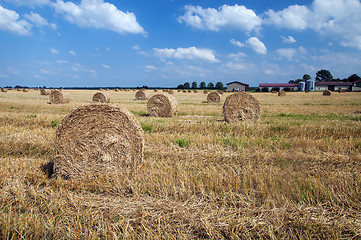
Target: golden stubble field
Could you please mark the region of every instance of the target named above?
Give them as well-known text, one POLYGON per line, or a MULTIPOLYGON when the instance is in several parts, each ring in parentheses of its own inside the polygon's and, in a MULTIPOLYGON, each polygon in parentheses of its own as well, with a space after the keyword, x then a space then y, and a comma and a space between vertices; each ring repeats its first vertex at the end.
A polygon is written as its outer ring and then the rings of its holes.
MULTIPOLYGON (((179 105, 178 116, 171 118, 156 118, 147 116, 146 101, 135 101, 135 92, 110 92, 111 104, 124 107, 131 111, 139 121, 144 131, 145 144, 143 165, 133 174, 120 173, 116 179, 103 175, 97 179, 84 180, 80 182, 47 176, 40 167, 51 161, 54 156, 53 142, 57 124, 75 107, 90 103, 95 91, 87 90, 67 91, 73 100, 67 105, 47 104, 49 96, 41 96, 39 91, 19 92, 12 90, 0 95, 0 239, 200 239, 240 239, 254 238, 277 239, 340 239, 361 238, 361 93, 333 93, 328 98, 318 92, 312 93, 288 93, 283 98, 271 93, 251 93, 260 101, 262 116, 258 123, 224 123, 222 115, 222 107, 227 93, 221 96, 221 103, 207 105, 204 93, 174 93, 179 105)), ((149 90, 145 93, 149 97, 156 93, 149 90)))

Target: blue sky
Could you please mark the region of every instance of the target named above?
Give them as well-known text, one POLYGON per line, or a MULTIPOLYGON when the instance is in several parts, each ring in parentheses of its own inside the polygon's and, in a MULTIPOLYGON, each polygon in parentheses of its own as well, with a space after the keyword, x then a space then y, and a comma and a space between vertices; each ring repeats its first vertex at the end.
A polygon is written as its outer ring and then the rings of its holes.
POLYGON ((257 87, 259 83, 284 83, 307 74, 314 78, 316 72, 322 69, 328 69, 335 78, 345 78, 353 74, 361 75, 361 0, 241 0, 237 1, 205 0, 190 1, 186 0, 123 0, 119 1, 91 0, 0 0, 0 86, 16 85, 58 87, 133 87, 146 85, 150 87, 173 87, 185 82, 221 82, 225 84, 232 81, 241 81, 257 87))

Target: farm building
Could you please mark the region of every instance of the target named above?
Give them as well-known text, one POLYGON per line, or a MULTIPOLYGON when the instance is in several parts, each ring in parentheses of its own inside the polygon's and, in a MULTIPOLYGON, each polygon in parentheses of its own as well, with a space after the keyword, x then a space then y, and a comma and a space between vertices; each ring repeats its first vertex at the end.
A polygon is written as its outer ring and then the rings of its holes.
POLYGON ((343 90, 350 91, 352 86, 353 86, 353 83, 349 82, 333 81, 331 82, 316 82, 315 85, 315 90, 318 91, 324 91, 328 90, 333 91, 343 90))
POLYGON ((356 92, 361 91, 361 80, 357 80, 359 81, 352 82, 351 91, 358 91, 356 92))
POLYGON ((260 91, 264 92, 277 91, 298 91, 299 89, 299 84, 272 84, 263 83, 259 84, 260 91))
POLYGON ((225 84, 227 85, 227 91, 237 91, 235 92, 242 91, 247 91, 245 92, 249 91, 249 85, 241 82, 235 81, 225 84))

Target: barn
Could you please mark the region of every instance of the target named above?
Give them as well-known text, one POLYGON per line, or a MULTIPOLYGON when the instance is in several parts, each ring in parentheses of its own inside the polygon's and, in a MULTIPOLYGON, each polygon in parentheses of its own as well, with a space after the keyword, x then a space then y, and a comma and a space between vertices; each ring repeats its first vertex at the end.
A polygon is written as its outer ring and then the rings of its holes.
POLYGON ((327 91, 325 90, 336 91, 343 90, 350 91, 353 84, 350 82, 334 81, 328 82, 323 81, 319 82, 316 82, 315 85, 315 90, 318 91, 327 91))
POLYGON ((272 83, 268 84, 266 83, 263 83, 259 84, 260 91, 264 92, 277 91, 298 91, 299 89, 299 84, 282 84, 272 83))
POLYGON ((243 91, 248 92, 249 90, 249 85, 238 81, 234 81, 226 84, 227 86, 227 91, 237 92, 239 91, 243 91))

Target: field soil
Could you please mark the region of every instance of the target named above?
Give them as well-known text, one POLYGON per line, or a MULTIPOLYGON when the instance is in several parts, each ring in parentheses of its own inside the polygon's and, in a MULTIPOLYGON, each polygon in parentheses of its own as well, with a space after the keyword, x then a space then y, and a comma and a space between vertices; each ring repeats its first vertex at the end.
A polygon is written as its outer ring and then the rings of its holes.
MULTIPOLYGON (((69 104, 49 104, 49 96, 40 95, 40 91, 21 92, 10 90, 0 94, 0 239, 251 239, 361 239, 361 93, 334 93, 330 96, 323 96, 322 92, 302 93, 288 93, 283 97, 270 93, 251 93, 259 100, 261 108, 261 119, 255 123, 246 122, 226 123, 222 115, 222 108, 225 98, 232 93, 222 94, 220 103, 207 103, 207 94, 175 92, 173 96, 178 102, 178 114, 170 118, 150 117, 147 111, 147 100, 135 100, 135 91, 109 91, 110 104, 124 107, 133 113, 143 128, 145 141, 143 162, 138 170, 132 173, 112 173, 113 178, 105 173, 94 179, 90 177, 81 181, 52 176, 50 163, 54 158, 54 140, 56 128, 67 114, 77 107, 92 102, 92 96, 98 91, 86 90, 64 90, 72 98, 69 104)), ((145 93, 148 99, 157 93, 148 89, 145 93)))

